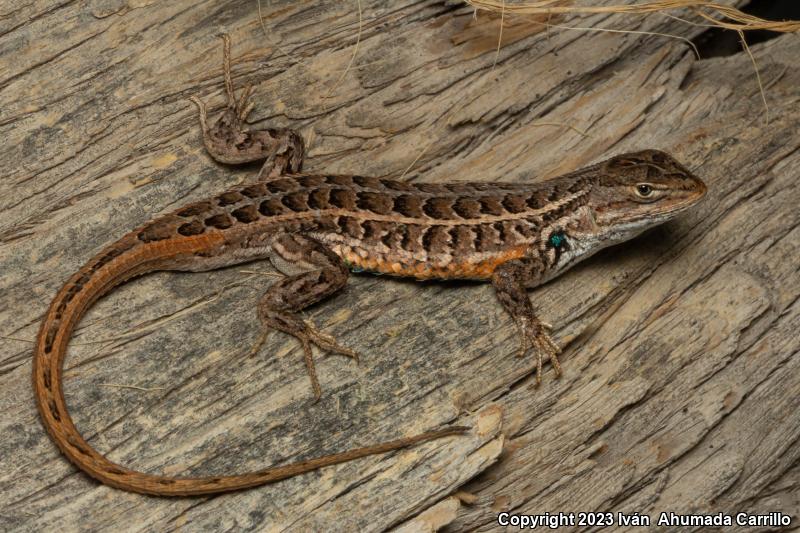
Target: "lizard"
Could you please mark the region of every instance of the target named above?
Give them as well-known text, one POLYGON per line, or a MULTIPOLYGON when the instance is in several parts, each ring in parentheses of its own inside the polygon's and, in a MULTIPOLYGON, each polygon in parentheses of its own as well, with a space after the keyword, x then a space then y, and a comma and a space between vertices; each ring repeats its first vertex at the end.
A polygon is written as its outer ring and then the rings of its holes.
MULTIPOLYGON (((156 217, 102 249, 66 281, 52 301, 42 321, 33 353, 33 385, 37 407, 46 431, 64 455, 88 475, 112 487, 151 495, 170 496, 214 494, 270 483, 319 468, 467 431, 466 427, 456 426, 245 474, 201 477, 170 477, 136 471, 109 461, 82 437, 68 413, 63 390, 63 363, 73 329, 95 301, 129 279, 155 271, 204 271, 266 258, 285 276, 271 285, 258 303, 257 311, 265 332, 276 329, 295 337, 300 342, 315 399, 321 396, 311 347, 355 358, 357 354, 300 317, 299 312, 344 288, 351 270, 430 280, 472 279, 491 283, 498 299, 517 326, 521 340, 518 355, 535 352, 537 384, 541 381, 543 358, 548 357, 556 375, 560 375, 559 347, 550 336, 552 327, 538 318, 526 290, 543 284, 599 250, 634 237, 694 206, 706 193, 706 184, 666 152, 647 150, 624 154, 549 180, 531 183, 483 182, 421 183, 374 177, 302 173, 304 142, 299 134, 290 128, 249 130, 251 84, 237 98, 232 80, 229 36, 223 35, 223 72, 227 104, 218 120, 210 126, 204 102, 191 96, 198 109, 203 142, 212 159, 229 165, 264 160, 258 179, 156 217)), ((263 344, 263 334, 253 352, 263 344)))

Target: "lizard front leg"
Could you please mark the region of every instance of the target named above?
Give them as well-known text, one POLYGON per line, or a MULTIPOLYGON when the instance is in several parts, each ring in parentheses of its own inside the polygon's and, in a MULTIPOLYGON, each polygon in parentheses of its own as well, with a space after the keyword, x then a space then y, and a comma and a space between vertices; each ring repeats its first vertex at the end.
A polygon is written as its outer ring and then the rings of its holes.
POLYGON ((265 340, 269 328, 275 328, 296 337, 302 345, 307 368, 316 400, 320 399, 321 391, 312 355, 311 343, 324 350, 348 356, 357 360, 357 354, 351 350, 338 344, 332 337, 319 331, 310 323, 300 318, 298 312, 331 295, 344 287, 348 279, 349 271, 341 259, 317 240, 300 234, 282 233, 273 240, 271 260, 276 267, 287 276, 271 286, 260 301, 258 308, 259 316, 266 329, 252 352, 258 351, 265 340))
POLYGON ((231 74, 230 36, 223 34, 223 67, 225 86, 227 97, 227 107, 214 125, 208 126, 206 105, 198 98, 193 96, 189 99, 197 105, 199 112, 204 144, 211 157, 222 163, 231 164, 241 164, 261 160, 265 160, 258 176, 259 180, 266 180, 288 173, 297 173, 301 170, 304 153, 304 144, 301 136, 293 130, 284 128, 259 130, 249 130, 245 128, 245 122, 254 105, 248 102, 251 94, 252 86, 248 84, 237 101, 231 74))
POLYGON ((557 376, 561 376, 561 367, 557 356, 560 352, 560 348, 551 338, 548 332, 553 327, 537 319, 525 287, 535 285, 540 276, 538 263, 530 259, 517 259, 502 264, 493 272, 492 283, 498 299, 514 320, 522 337, 519 354, 520 358, 531 348, 536 352, 537 372, 536 379, 538 386, 541 382, 543 355, 548 356, 557 376))

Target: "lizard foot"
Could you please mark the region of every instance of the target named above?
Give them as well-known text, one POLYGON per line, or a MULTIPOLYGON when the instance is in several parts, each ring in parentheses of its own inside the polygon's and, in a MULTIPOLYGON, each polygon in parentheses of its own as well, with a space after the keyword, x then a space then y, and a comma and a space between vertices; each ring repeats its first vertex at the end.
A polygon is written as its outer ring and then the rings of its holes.
POLYGON ((245 85, 239 97, 236 97, 231 70, 231 40, 227 34, 222 34, 223 46, 223 75, 227 102, 224 111, 213 125, 209 125, 206 105, 201 99, 195 96, 188 97, 198 108, 204 144, 211 157, 224 164, 241 164, 261 160, 265 161, 258 176, 258 180, 267 180, 289 173, 296 173, 300 171, 304 152, 303 138, 295 131, 284 128, 269 128, 261 130, 251 130, 246 127, 246 120, 255 106, 250 100, 252 93, 252 84, 245 85))
POLYGON ((524 356, 529 349, 533 349, 536 355, 536 382, 537 386, 541 384, 543 369, 543 356, 547 355, 555 372, 556 376, 560 376, 562 372, 560 363, 558 359, 558 354, 562 352, 559 346, 551 339, 550 332, 553 328, 550 324, 544 323, 534 318, 520 320, 517 324, 522 338, 522 342, 518 353, 518 357, 524 356))
MULTIPOLYGON (((297 338, 303 348, 304 358, 316 402, 321 398, 321 389, 318 378, 313 357, 312 344, 327 352, 344 355, 353 359, 358 363, 359 355, 351 349, 341 345, 330 335, 320 332, 314 325, 307 321, 298 320, 292 321, 291 328, 284 322, 279 329, 297 338)), ((250 352, 252 358, 262 347, 269 333, 269 329, 265 329, 250 352)))

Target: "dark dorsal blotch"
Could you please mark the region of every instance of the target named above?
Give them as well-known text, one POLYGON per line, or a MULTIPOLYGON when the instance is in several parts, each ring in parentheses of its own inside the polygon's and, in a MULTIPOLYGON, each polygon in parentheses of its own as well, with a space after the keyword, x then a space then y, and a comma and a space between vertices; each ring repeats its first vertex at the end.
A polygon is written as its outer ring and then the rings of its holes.
POLYGON ((49 409, 52 417, 57 421, 61 422, 61 416, 56 404, 54 400, 50 400, 48 404, 49 409))
POLYGON ((387 215, 391 213, 393 205, 393 201, 389 195, 381 193, 365 191, 359 191, 357 195, 356 203, 357 207, 364 210, 368 210, 376 214, 387 215))
POLYGON ((399 225, 389 226, 381 237, 381 241, 387 248, 392 249, 396 248, 399 244, 401 240, 401 237, 398 231, 398 227, 403 226, 402 224, 399 225))
POLYGON ((104 264, 112 260, 122 254, 124 250, 130 249, 130 246, 122 247, 117 247, 115 246, 102 255, 98 262, 100 264, 104 264))
POLYGON ((161 219, 150 223, 140 230, 138 237, 140 241, 149 242, 164 240, 174 236, 174 221, 167 219, 161 219))
POLYGON ((477 189, 475 184, 467 182, 455 182, 451 183, 446 183, 442 184, 449 192, 461 195, 470 194, 474 193, 477 189))
POLYGON ((381 189, 381 183, 380 179, 374 177, 356 176, 352 177, 354 183, 363 188, 374 189, 381 189))
POLYGON ((431 194, 445 194, 448 192, 447 187, 441 184, 427 183, 419 183, 415 184, 417 189, 421 192, 431 194))
POLYGON ((526 210, 527 208, 526 198, 522 196, 513 194, 509 194, 504 197, 502 201, 503 207, 510 213, 515 214, 520 213, 526 210))
POLYGON ((325 178, 326 182, 332 185, 344 187, 349 188, 353 186, 353 180, 351 176, 339 175, 332 175, 325 178))
POLYGON ((576 181, 574 182, 557 182, 553 184, 548 196, 548 201, 555 201, 568 195, 574 194, 580 190, 582 186, 581 182, 576 181))
POLYGON ((52 352, 53 343, 58 330, 58 323, 56 322, 47 332, 45 339, 45 352, 48 353, 52 352))
POLYGON ((333 189, 330 193, 330 202, 334 207, 351 211, 355 210, 356 204, 356 200, 355 193, 350 190, 344 189, 333 189))
POLYGON ((330 207, 329 197, 331 189, 325 188, 314 189, 309 195, 308 200, 308 205, 309 209, 326 209, 330 207))
POLYGON ((476 236, 473 232, 474 229, 472 225, 458 225, 454 226, 451 226, 448 232, 454 253, 459 254, 467 254, 473 251, 473 247, 476 236))
POLYGON ((413 184, 407 182, 388 179, 381 179, 380 182, 386 189, 388 189, 400 192, 411 192, 416 190, 413 184))
POLYGON ((440 220, 443 219, 449 219, 454 218, 454 213, 451 207, 451 202, 449 199, 440 197, 431 197, 424 201, 423 208, 423 212, 431 218, 440 220))
POLYGON ((393 201, 393 210, 397 213, 405 217, 414 218, 418 218, 423 215, 422 208, 422 199, 417 196, 403 194, 395 197, 393 201))
POLYGON ((363 239, 376 239, 383 234, 386 225, 382 222, 373 220, 366 220, 362 222, 363 234, 363 239))
POLYGON ((500 202, 497 198, 493 197, 482 197, 479 199, 480 205, 480 212, 485 215, 498 216, 502 215, 505 211, 500 202))
POLYGON ((231 215, 238 221, 244 223, 249 223, 258 220, 260 216, 255 206, 251 204, 239 208, 231 212, 231 215))
POLYGON ((245 196, 249 198, 259 198, 265 196, 267 192, 266 186, 262 183, 250 185, 241 189, 241 193, 245 196))
POLYGON ((284 178, 279 179, 275 179, 265 182, 266 187, 271 193, 275 194, 288 192, 296 189, 297 183, 294 179, 284 178))
POLYGON ((91 266, 90 269, 91 272, 95 272, 107 264, 120 255, 126 250, 130 248, 130 246, 120 247, 122 246, 115 246, 101 255, 91 266))
POLYGON ((321 186, 325 182, 325 178, 323 176, 315 175, 305 175, 297 177, 297 180, 301 187, 308 189, 313 189, 321 186))
POLYGON ((498 238, 500 242, 508 242, 509 238, 509 232, 507 226, 507 222, 503 221, 497 221, 492 224, 493 229, 497 232, 498 238))
POLYGON ((226 213, 220 213, 207 218, 203 223, 208 227, 212 227, 218 229, 225 229, 230 228, 233 224, 233 219, 226 213))
POLYGON ((205 231, 205 226, 198 219, 193 221, 182 225, 176 230, 180 235, 187 236, 193 236, 201 234, 205 231))
POLYGON ((311 223, 307 230, 312 231, 335 232, 338 228, 337 224, 334 217, 330 216, 323 216, 319 217, 315 217, 313 220, 309 219, 305 219, 311 223))
POLYGON ((499 238, 499 234, 494 226, 490 224, 481 224, 476 227, 475 247, 475 251, 480 252, 486 252, 494 250, 499 238))
POLYGON ((274 198, 269 198, 261 202, 258 209, 261 214, 265 216, 274 216, 282 214, 285 210, 285 208, 280 201, 280 199, 273 197, 274 198))
POLYGON ((440 225, 433 225, 426 228, 422 236, 422 244, 425 250, 435 254, 445 252, 448 250, 449 246, 450 236, 448 232, 448 227, 440 225))
POLYGON ((539 209, 547 205, 548 202, 550 202, 548 193, 544 191, 534 191, 527 197, 526 204, 529 209, 539 209))
POLYGON ((176 212, 177 215, 183 218, 188 218, 203 214, 208 212, 214 208, 210 202, 197 202, 199 203, 191 204, 181 209, 176 212))
POLYGON ((303 191, 300 191, 284 195, 281 200, 284 205, 295 212, 302 212, 308 210, 307 197, 307 193, 303 191))
POLYGON ((219 206, 226 206, 235 204, 244 199, 244 196, 240 192, 236 191, 229 191, 218 196, 217 201, 219 206))
POLYGON ((466 219, 474 219, 479 218, 481 211, 481 205, 479 201, 473 198, 467 197, 460 197, 453 203, 452 208, 455 213, 460 217, 466 219))
POLYGON ((337 222, 338 225, 342 234, 356 239, 361 239, 363 235, 363 229, 359 221, 354 218, 346 216, 340 216, 337 222))
POLYGON ((417 224, 405 224, 397 227, 397 231, 402 234, 401 246, 405 251, 414 252, 421 250, 421 237, 425 226, 417 224))

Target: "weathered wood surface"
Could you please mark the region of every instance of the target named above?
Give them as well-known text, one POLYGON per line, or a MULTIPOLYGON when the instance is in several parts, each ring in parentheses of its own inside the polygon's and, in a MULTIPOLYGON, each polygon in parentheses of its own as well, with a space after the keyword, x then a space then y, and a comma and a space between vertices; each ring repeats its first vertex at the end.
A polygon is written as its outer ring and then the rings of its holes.
MULTIPOLYGON (((790 34, 754 48, 772 110, 768 126, 747 55, 698 61, 683 42, 655 36, 545 30, 536 22, 510 21, 494 68, 498 20, 449 2, 363 2, 363 29, 356 58, 346 75, 359 24, 355 2, 264 2, 265 37, 254 0, 215 3, 95 1, 1 3, 0 23, 0 160, 3 164, 0 204, 0 435, 0 530, 267 530, 494 529, 497 512, 617 511, 777 511, 800 515, 800 302, 800 184, 800 40, 790 34), (50 299, 65 279, 102 246, 156 214, 252 177, 254 169, 231 169, 212 163, 201 148, 195 111, 184 98, 195 93, 221 106, 219 31, 233 34, 236 82, 255 82, 257 123, 299 128, 310 145, 306 170, 393 176, 432 181, 453 179, 526 181, 551 177, 625 150, 655 147, 671 151, 708 181, 709 200, 674 223, 597 257, 530 295, 564 347, 565 378, 533 388, 532 359, 518 360, 514 328, 486 285, 448 286, 355 276, 344 293, 310 311, 307 316, 363 355, 360 367, 341 357, 318 358, 324 398, 313 406, 299 348, 284 335, 273 334, 258 358, 246 356, 260 329, 253 306, 275 272, 265 263, 202 274, 155 274, 128 284, 97 304, 80 325, 67 359, 66 390, 75 422, 95 446, 123 465, 176 475, 241 472, 458 422, 477 424, 479 432, 380 457, 368 458, 253 490, 212 498, 155 499, 113 490, 91 481, 60 456, 38 423, 30 385, 31 342, 50 299)), ((694 35, 703 30, 655 15, 646 19, 585 18, 570 23, 694 35)))

